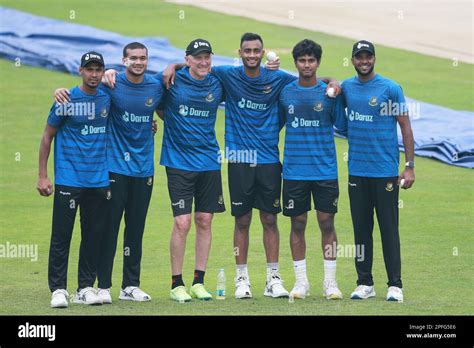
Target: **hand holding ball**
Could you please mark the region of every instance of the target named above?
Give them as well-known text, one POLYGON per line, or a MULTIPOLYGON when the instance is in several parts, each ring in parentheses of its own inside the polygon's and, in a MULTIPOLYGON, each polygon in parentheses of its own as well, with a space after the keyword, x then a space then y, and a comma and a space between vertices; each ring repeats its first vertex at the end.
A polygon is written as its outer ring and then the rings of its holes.
POLYGON ((266 56, 267 60, 270 61, 274 61, 278 58, 276 53, 272 51, 269 51, 266 56))
POLYGON ((327 91, 328 98, 329 97, 334 98, 335 96, 335 89, 332 87, 330 87, 327 91))

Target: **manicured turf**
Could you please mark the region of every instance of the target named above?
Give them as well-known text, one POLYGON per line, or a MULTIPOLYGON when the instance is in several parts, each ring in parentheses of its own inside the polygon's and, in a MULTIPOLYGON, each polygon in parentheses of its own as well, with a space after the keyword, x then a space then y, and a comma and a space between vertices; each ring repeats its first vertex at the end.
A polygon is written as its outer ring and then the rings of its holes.
MULTIPOLYGON (((232 245, 233 220, 229 212, 215 216, 213 228, 213 242, 206 279, 209 289, 214 290, 218 268, 226 268, 228 299, 224 301, 175 303, 168 299, 170 280, 169 242, 172 220, 164 168, 157 165, 154 191, 145 231, 142 267, 142 288, 153 296, 151 303, 124 303, 117 300, 121 277, 122 255, 117 253, 114 275, 114 305, 93 308, 75 305, 65 310, 49 309, 50 296, 47 284, 47 264, 50 234, 52 199, 39 197, 36 190, 38 146, 52 99, 53 90, 60 86, 73 86, 80 82, 77 77, 24 66, 15 67, 13 62, 2 60, 0 64, 0 121, 0 244, 38 244, 39 256, 36 263, 24 258, 0 258, 0 314, 108 314, 117 315, 164 314, 169 315, 228 314, 271 315, 302 314, 321 315, 382 314, 386 315, 419 314, 474 314, 472 289, 474 256, 474 222, 473 196, 474 178, 472 170, 453 167, 428 159, 417 157, 417 181, 413 189, 401 192, 400 228, 402 247, 402 271, 406 303, 385 303, 386 279, 378 229, 374 231, 375 247, 374 270, 377 298, 366 301, 352 301, 348 299, 356 280, 353 257, 338 257, 338 283, 346 298, 338 302, 327 301, 321 297, 322 271, 322 254, 320 248, 320 234, 313 212, 307 230, 309 280, 312 285, 312 296, 305 300, 291 304, 286 301, 263 298, 265 262, 261 228, 255 211, 248 264, 255 298, 247 301, 233 300, 234 259, 232 245)), ((353 74, 353 68, 343 66, 343 59, 349 55, 351 44, 350 40, 213 13, 194 8, 149 1, 103 1, 99 2, 69 1, 66 5, 58 1, 42 1, 41 6, 32 1, 1 1, 5 5, 46 16, 67 20, 71 10, 76 11, 76 22, 129 35, 168 37, 173 45, 183 48, 194 37, 203 37, 212 41, 216 54, 235 55, 241 33, 246 30, 261 33, 267 47, 278 51, 284 68, 293 68, 289 53, 295 43, 305 37, 313 38, 323 46, 324 56, 320 73, 343 79, 353 74), (178 19, 180 9, 185 10, 185 20, 178 19)), ((454 68, 451 61, 379 46, 377 54, 377 71, 400 82, 407 96, 457 109, 474 110, 472 99, 473 66, 462 64, 454 68)), ((339 244, 344 245, 353 244, 353 239, 347 193, 346 141, 337 139, 336 143, 339 163, 341 198, 336 222, 339 244)), ((281 236, 280 257, 281 273, 289 289, 294 281, 289 243, 289 219, 279 216, 281 236)), ((74 292, 76 286, 79 237, 79 226, 77 222, 72 244, 69 266, 69 292, 74 292)), ((189 234, 183 279, 190 286, 193 272, 195 230, 189 234)), ((216 128, 220 146, 224 145, 224 113, 220 111, 216 128)), ((230 209, 227 185, 227 170, 223 165, 223 180, 226 206, 230 209)), ((159 161, 162 131, 161 125, 156 140, 155 162, 159 161)), ((52 157, 49 168, 52 175, 52 157)))

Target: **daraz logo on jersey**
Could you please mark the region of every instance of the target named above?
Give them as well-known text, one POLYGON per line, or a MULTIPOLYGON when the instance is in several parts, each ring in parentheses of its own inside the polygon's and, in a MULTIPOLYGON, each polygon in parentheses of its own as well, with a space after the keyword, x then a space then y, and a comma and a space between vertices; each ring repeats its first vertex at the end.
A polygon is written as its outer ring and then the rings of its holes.
POLYGON ((264 104, 256 103, 250 100, 244 98, 240 98, 242 99, 238 102, 238 107, 243 109, 244 108, 255 110, 267 110, 267 104, 264 104))
POLYGON ((92 134, 101 134, 106 133, 106 127, 104 126, 100 127, 96 127, 89 125, 85 125, 84 128, 81 129, 81 133, 84 137, 85 136, 92 134))
POLYGON ((320 121, 318 120, 306 120, 303 118, 301 118, 295 117, 291 124, 293 128, 304 127, 319 127, 320 125, 320 121))
POLYGON ((150 117, 149 115, 145 115, 139 116, 141 115, 136 115, 133 113, 128 113, 126 110, 122 116, 123 121, 126 122, 145 123, 149 122, 150 121, 150 117))
POLYGON ((188 107, 187 105, 179 105, 179 114, 185 117, 188 116, 208 117, 210 112, 209 110, 202 110, 196 109, 192 107, 188 107))
POLYGON ((364 115, 354 111, 355 110, 351 110, 351 111, 348 118, 349 118, 350 121, 358 121, 369 122, 373 122, 373 115, 364 115))

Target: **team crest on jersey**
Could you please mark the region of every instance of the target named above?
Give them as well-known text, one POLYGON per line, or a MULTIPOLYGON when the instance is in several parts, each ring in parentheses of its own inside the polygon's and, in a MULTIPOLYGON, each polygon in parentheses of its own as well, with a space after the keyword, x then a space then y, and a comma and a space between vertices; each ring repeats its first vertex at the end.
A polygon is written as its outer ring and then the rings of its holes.
POLYGON ((147 180, 147 185, 150 186, 153 184, 153 177, 149 177, 147 180))
POLYGON ((211 102, 214 101, 214 97, 212 93, 210 91, 209 93, 206 97, 205 99, 207 102, 211 102))
POLYGON ((388 182, 386 185, 386 191, 390 192, 393 191, 394 187, 393 188, 393 184, 392 182, 388 182))
POLYGON ((263 93, 267 94, 272 92, 272 86, 270 85, 266 86, 263 88, 263 93))
POLYGON ((151 97, 147 98, 147 99, 145 103, 146 106, 151 107, 153 104, 153 99, 154 98, 151 97))
POLYGON ((323 108, 322 102, 318 102, 314 105, 313 110, 315 111, 320 112, 324 109, 323 108))
POLYGON ((100 113, 101 117, 105 117, 104 118, 108 116, 108 112, 106 108, 104 107, 101 111, 100 113))
POLYGON ((218 202, 218 204, 222 205, 224 203, 223 196, 224 195, 219 195, 218 202))
POLYGON ((377 97, 373 96, 373 98, 372 96, 369 102, 369 105, 372 106, 376 106, 377 104, 377 97))
POLYGON ((279 199, 275 199, 274 203, 273 204, 274 207, 277 208, 280 206, 280 200, 279 199))

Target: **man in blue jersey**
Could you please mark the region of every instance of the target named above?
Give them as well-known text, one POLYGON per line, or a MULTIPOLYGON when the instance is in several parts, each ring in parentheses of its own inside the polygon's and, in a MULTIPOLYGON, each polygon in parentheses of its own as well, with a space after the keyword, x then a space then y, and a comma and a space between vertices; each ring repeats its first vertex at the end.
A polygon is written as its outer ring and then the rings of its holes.
POLYGON ((307 212, 311 210, 311 194, 313 198, 318 222, 321 232, 324 266, 323 295, 328 299, 342 299, 342 294, 337 285, 336 278, 336 253, 337 239, 334 223, 334 217, 336 213, 339 193, 336 151, 334 142, 333 125, 344 120, 345 115, 340 95, 336 99, 326 96, 326 84, 317 78, 316 73, 321 61, 322 47, 312 40, 304 39, 293 48, 292 55, 299 74, 299 79, 287 85, 282 91, 279 98, 282 121, 286 126, 283 168, 283 215, 291 217, 290 243, 293 259, 296 282, 290 294, 293 298, 304 299, 309 293, 309 284, 307 276, 305 255, 306 251, 305 232, 307 221, 307 212))
POLYGON ((171 299, 180 302, 186 302, 194 298, 202 300, 210 300, 213 296, 204 288, 204 277, 211 244, 211 227, 213 214, 225 211, 222 189, 219 155, 219 145, 216 138, 215 125, 218 106, 224 99, 223 87, 217 78, 209 73, 212 62, 212 48, 210 43, 203 39, 197 39, 190 42, 186 50, 186 66, 177 71, 174 86, 167 91, 164 103, 164 128, 161 158, 160 164, 165 165, 168 181, 168 187, 174 219, 170 245, 172 276, 172 282, 170 294, 171 299), (191 228, 193 199, 194 201, 194 219, 196 227, 195 267, 193 284, 188 295, 182 277, 182 271, 187 235, 191 228))
POLYGON ((102 55, 96 52, 88 52, 82 56, 79 71, 83 84, 70 90, 70 102, 66 104, 55 103, 51 109, 40 145, 39 156, 39 176, 37 188, 41 196, 49 196, 54 192, 52 232, 49 256, 48 281, 52 294, 51 307, 58 308, 68 307, 67 274, 69 251, 76 213, 79 206, 81 218, 81 241, 79 257, 78 282, 78 289, 74 299, 75 303, 92 305, 103 303, 93 287, 96 276, 100 241, 106 227, 106 213, 109 207, 111 197, 106 160, 106 140, 107 121, 110 105, 110 96, 97 88, 104 73, 104 61, 102 55), (47 173, 47 164, 53 139, 54 139, 54 160, 55 184, 54 191, 47 173))
MULTIPOLYGON (((148 49, 142 44, 134 41, 123 48, 123 62, 126 67, 126 71, 117 75, 114 89, 101 84, 100 89, 109 94, 111 98, 110 125, 109 123, 107 161, 110 174, 110 183, 112 194, 110 213, 108 219, 108 229, 102 240, 98 271, 99 295, 105 303, 112 303, 110 292, 113 266, 121 220, 123 216, 125 221, 123 259, 123 269, 122 288, 118 299, 134 301, 149 301, 152 297, 140 289, 140 270, 142 251, 142 242, 147 212, 152 192, 154 175, 154 140, 152 131, 153 113, 161 101, 164 91, 160 80, 145 74, 148 61, 148 49)), ((56 95, 59 101, 65 98, 58 89, 56 95)))
POLYGON ((398 226, 399 214, 398 207, 399 185, 406 189, 410 188, 415 181, 414 160, 414 140, 407 108, 403 92, 398 84, 374 72, 376 58, 374 44, 363 40, 353 44, 352 61, 358 76, 345 80, 342 85, 344 98, 347 109, 347 129, 349 149, 349 180, 348 185, 352 219, 356 244, 364 248, 364 257, 354 259, 358 276, 357 287, 351 295, 351 299, 364 299, 376 296, 372 274, 373 244, 372 236, 374 224, 373 217, 374 207, 380 229, 385 266, 388 278, 388 292, 386 297, 388 301, 403 301, 399 231, 398 226), (403 139, 406 161, 403 172, 399 175, 399 153, 397 133, 397 122, 400 127, 403 139))
MULTIPOLYGON (((279 136, 278 95, 285 85, 295 80, 296 77, 285 72, 261 67, 261 60, 264 55, 263 40, 258 34, 246 33, 241 37, 239 53, 244 66, 214 66, 211 71, 223 84, 226 94, 226 125, 225 132, 226 146, 224 152, 228 161, 229 188, 231 201, 231 214, 235 216, 234 239, 234 250, 237 266, 235 281, 236 288, 235 297, 239 299, 252 298, 247 263, 249 240, 249 231, 252 218, 252 208, 260 209, 260 219, 263 227, 264 241, 267 263, 267 278, 264 295, 276 298, 281 297, 288 297, 289 293, 284 287, 279 272, 278 262, 279 252, 279 233, 277 223, 277 215, 280 211, 281 179, 281 167, 278 146, 279 136)), ((166 84, 172 77, 172 73, 178 65, 171 65, 163 75, 166 84)))

